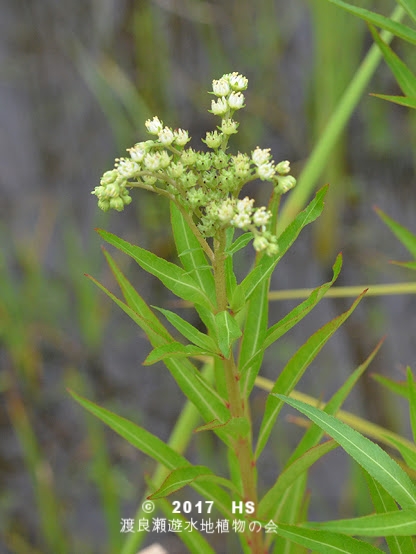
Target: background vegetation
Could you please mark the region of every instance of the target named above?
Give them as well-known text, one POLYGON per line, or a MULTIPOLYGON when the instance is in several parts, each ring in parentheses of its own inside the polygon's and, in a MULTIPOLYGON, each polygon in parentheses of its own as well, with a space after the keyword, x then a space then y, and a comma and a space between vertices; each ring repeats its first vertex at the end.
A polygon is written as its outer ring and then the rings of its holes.
MULTIPOLYGON (((2 7, 0 110, 1 217, 0 300, 0 537, 1 552, 17 554, 119 552, 121 517, 133 517, 149 462, 91 419, 70 400, 65 390, 68 385, 167 438, 183 399, 161 367, 141 368, 149 347, 125 317, 117 312, 83 276, 87 271, 111 287, 93 227, 100 225, 169 258, 173 256, 172 242, 163 223, 169 212, 161 200, 144 194, 122 216, 99 214, 90 192, 114 158, 144 136, 143 120, 157 113, 168 125, 188 127, 195 138, 214 121, 208 112, 202 121, 197 107, 208 105, 206 92, 212 79, 234 70, 248 76, 250 85, 240 140, 241 149, 272 144, 275 159, 292 159, 296 175, 300 176, 333 111, 373 41, 364 23, 321 0, 285 2, 281 0, 211 2, 184 0, 72 1, 70 5, 40 1, 11 3, 2 7)), ((344 266, 339 285, 382 283, 412 279, 401 269, 386 263, 401 256, 397 243, 371 208, 375 204, 414 231, 414 154, 415 126, 412 112, 368 96, 371 91, 397 94, 397 85, 387 68, 381 63, 361 98, 344 132, 327 156, 325 171, 315 177, 315 187, 330 181, 331 195, 322 218, 308 231, 283 262, 271 288, 282 289, 317 286, 327 278, 337 251, 343 250, 344 266)), ((411 296, 367 298, 321 356, 300 390, 324 398, 366 357, 382 334, 388 337, 372 369, 395 379, 404 378, 403 367, 414 362, 415 300, 411 296)), ((312 508, 316 517, 363 513, 359 476, 351 475, 343 455, 335 452, 312 473, 311 490, 326 482, 312 508)), ((385 400, 380 386, 365 378, 347 408, 391 429, 403 431, 401 406, 385 400)), ((261 374, 273 377, 298 344, 329 315, 346 308, 342 299, 327 299, 306 324, 286 339, 285 348, 269 357, 261 374)), ((266 488, 268 475, 288 455, 281 446, 269 452, 261 473, 266 488)), ((189 455, 201 459, 215 456, 215 442, 196 440, 189 455)), ((146 298, 161 297, 159 286, 138 272, 136 278, 146 298)), ((299 431, 290 422, 275 431, 280 443, 289 445, 299 431)), ((359 4, 389 15, 393 1, 363 2, 359 4)), ((404 59, 411 59, 411 48, 399 42, 396 47, 404 59)), ((278 313, 285 313, 293 304, 289 301, 272 304, 278 313)), ((266 393, 259 391, 255 408, 261 414, 266 393)), ((178 547, 170 536, 162 537, 172 554, 178 547)))

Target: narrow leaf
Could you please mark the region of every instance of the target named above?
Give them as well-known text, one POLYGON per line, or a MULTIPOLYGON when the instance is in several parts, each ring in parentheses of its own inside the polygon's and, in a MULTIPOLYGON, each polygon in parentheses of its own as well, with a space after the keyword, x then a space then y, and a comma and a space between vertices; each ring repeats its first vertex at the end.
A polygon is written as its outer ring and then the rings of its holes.
POLYGON ((387 43, 380 37, 375 28, 371 25, 368 26, 375 42, 377 44, 381 51, 385 60, 393 74, 402 91, 406 96, 416 98, 416 77, 402 60, 398 57, 387 43))
POLYGON ((248 398, 253 388, 256 378, 261 366, 265 349, 263 346, 268 323, 268 299, 269 279, 264 281, 255 290, 248 303, 243 337, 240 350, 238 365, 240 369, 240 388, 242 392, 243 398, 248 398))
POLYGON ((286 538, 311 550, 323 554, 349 554, 353 553, 366 554, 383 554, 383 551, 365 542, 341 534, 319 530, 302 528, 295 526, 283 524, 279 524, 277 532, 280 536, 286 538))
POLYGON ((143 363, 143 365, 151 365, 162 360, 176 358, 186 358, 196 356, 201 356, 209 354, 208 352, 195 345, 184 345, 178 342, 174 341, 173 342, 157 347, 151 351, 143 363))
MULTIPOLYGON (((377 513, 385 513, 398 510, 397 505, 390 495, 366 472, 364 471, 372 500, 377 513)), ((390 537, 386 537, 386 541, 388 545, 391 554, 414 554, 415 550, 412 539, 411 537, 392 536, 390 537)))
POLYGON ((377 213, 403 245, 411 254, 416 259, 416 236, 412 233, 405 227, 401 225, 397 222, 385 214, 384 212, 377 208, 374 209, 377 213))
POLYGON ((295 481, 299 476, 305 472, 318 460, 327 453, 338 446, 335 441, 329 440, 312 448, 289 465, 279 476, 275 483, 262 498, 258 507, 258 517, 261 519, 268 519, 273 517, 272 511, 281 499, 284 493, 295 481))
MULTIPOLYGON (((188 460, 176 452, 159 438, 134 423, 103 408, 70 390, 68 391, 74 399, 86 409, 97 417, 136 448, 170 470, 186 466, 192 467, 188 460)), ((232 519, 229 496, 219 487, 212 483, 208 485, 199 482, 195 482, 190 485, 206 498, 214 501, 216 508, 232 519)))
POLYGON ((239 251, 239 250, 243 248, 253 239, 253 235, 250 231, 241 235, 227 248, 226 249, 225 253, 228 255, 232 255, 239 251))
MULTIPOLYGON (((325 413, 333 415, 336 414, 351 391, 359 379, 370 364, 383 344, 384 339, 381 339, 375 348, 363 363, 358 366, 336 393, 332 397, 322 408, 325 413)), ((291 464, 295 460, 320 442, 325 432, 317 425, 313 425, 307 430, 288 460, 287 465, 291 464)))
POLYGON ((208 308, 212 307, 212 303, 206 295, 204 291, 200 289, 195 280, 185 271, 177 265, 167 261, 140 247, 127 242, 113 234, 103 230, 98 229, 97 231, 103 239, 131 257, 146 271, 155 276, 170 290, 182 299, 195 303, 199 303, 208 308))
POLYGON ((413 441, 416 442, 416 386, 413 374, 410 368, 411 367, 407 367, 407 380, 409 395, 409 410, 410 420, 413 438, 413 441))
POLYGON ((215 299, 215 284, 212 272, 207 262, 207 258, 200 244, 191 230, 185 219, 175 204, 171 201, 170 205, 171 209, 171 219, 174 238, 178 254, 182 264, 185 269, 195 281, 200 289, 204 291, 208 298, 215 299))
POLYGON ((333 266, 333 276, 330 282, 328 282, 315 289, 306 300, 297 306, 286 316, 270 328, 267 332, 266 338, 263 347, 267 348, 292 328, 307 315, 319 302, 338 277, 342 266, 342 255, 339 253, 333 266))
POLYGON ((390 32, 394 35, 412 44, 416 44, 416 31, 402 24, 396 22, 389 18, 362 8, 357 7, 340 0, 328 0, 332 3, 340 7, 346 11, 361 18, 367 22, 372 24, 380 28, 390 32))
POLYGON ((272 274, 277 264, 296 239, 304 227, 318 218, 323 209, 325 196, 329 187, 325 186, 316 193, 314 198, 304 210, 298 214, 292 223, 283 231, 278 240, 279 251, 277 255, 272 257, 268 256, 264 256, 259 263, 246 277, 237 288, 242 290, 246 299, 249 299, 254 290, 258 286, 272 274))
POLYGON ((395 511, 379 514, 374 514, 352 519, 347 519, 322 522, 312 522, 303 524, 306 527, 316 527, 330 531, 351 535, 379 537, 396 536, 407 536, 416 535, 416 512, 413 510, 405 510, 395 511))
POLYGON ((201 332, 188 322, 172 311, 155 307, 159 311, 165 316, 168 320, 183 336, 196 345, 208 351, 216 352, 217 348, 213 339, 209 336, 201 332))
POLYGON ((401 468, 388 454, 377 445, 353 429, 334 417, 302 402, 280 395, 276 395, 283 401, 295 408, 308 417, 339 443, 344 450, 368 472, 374 479, 378 481, 391 496, 404 508, 411 508, 416 511, 416 487, 405 472, 401 468))
POLYGON ((215 315, 215 319, 217 327, 217 341, 222 354, 227 358, 229 357, 231 348, 234 342, 241 336, 242 332, 234 318, 230 314, 228 311, 222 311, 215 315))
MULTIPOLYGON (((223 401, 207 382, 202 379, 194 366, 187 360, 176 360, 172 358, 163 360, 166 366, 187 398, 194 403, 204 420, 207 421, 217 420, 223 422, 229 420, 229 413, 223 401)), ((143 328, 148 335, 148 337, 153 346, 161 346, 173 340, 169 335, 169 339, 164 338, 167 332, 157 319, 149 322, 116 297, 102 285, 94 279, 90 277, 93 282, 102 290, 136 322, 139 326, 143 328), (148 333, 149 328, 152 332, 148 333)))
MULTIPOLYGON (((278 378, 272 390, 272 393, 278 392, 288 394, 292 391, 310 364, 320 351, 329 339, 351 314, 363 297, 364 291, 354 302, 348 311, 330 321, 309 338, 298 350, 289 361, 278 378)), ((283 406, 283 402, 276 397, 276 395, 270 394, 267 400, 265 411, 261 425, 256 451, 256 457, 258 457, 266 444, 277 417, 283 406)))
POLYGON ((370 93, 370 95, 390 102, 410 108, 415 109, 416 109, 416 98, 409 98, 404 96, 386 95, 382 94, 370 93))
POLYGON ((398 2, 405 10, 410 17, 416 22, 416 4, 414 0, 398 0, 398 2))
POLYGON ((177 491, 196 480, 200 479, 207 476, 214 476, 212 470, 205 466, 191 466, 187 465, 187 466, 177 468, 171 472, 156 492, 152 493, 149 497, 149 499, 154 499, 163 498, 177 491))

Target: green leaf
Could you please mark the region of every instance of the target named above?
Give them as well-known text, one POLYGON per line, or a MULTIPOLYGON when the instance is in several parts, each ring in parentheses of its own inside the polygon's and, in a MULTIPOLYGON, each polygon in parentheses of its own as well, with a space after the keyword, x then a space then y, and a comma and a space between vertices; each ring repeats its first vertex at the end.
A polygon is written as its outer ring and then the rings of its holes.
POLYGON ((409 108, 416 109, 416 98, 410 98, 402 96, 386 95, 382 94, 370 93, 370 95, 396 104, 404 106, 409 108))
MULTIPOLYGON (((277 392, 288 394, 291 392, 306 370, 309 365, 317 355, 329 339, 351 314, 363 297, 364 291, 353 303, 350 309, 327 323, 307 340, 290 359, 278 378, 271 392, 273 393, 277 392)), ((265 411, 261 425, 256 450, 256 457, 258 457, 266 444, 274 424, 279 413, 283 406, 283 402, 276 397, 276 395, 270 394, 267 400, 265 411)))
POLYGON ((409 399, 409 395, 407 385, 403 382, 396 382, 390 379, 379 374, 372 374, 372 378, 390 391, 403 397, 409 399))
MULTIPOLYGON (((398 510, 397 505, 390 495, 366 472, 364 471, 372 500, 377 513, 385 513, 398 510)), ((391 554, 411 554, 416 552, 411 537, 404 537, 392 536, 390 537, 386 537, 386 541, 388 545, 391 554)))
MULTIPOLYGON (((162 464, 167 468, 171 470, 186 466, 192 467, 188 460, 176 452, 160 439, 139 426, 101 407, 70 390, 68 391, 74 399, 86 409, 97 417, 136 448, 156 461, 162 464)), ((217 509, 222 513, 232 519, 230 498, 222 489, 213 483, 205 484, 196 481, 190 484, 194 489, 208 499, 213 500, 217 509)))
POLYGON ((409 509, 405 510, 395 511, 384 513, 370 515, 352 519, 346 519, 323 522, 315 522, 305 523, 303 527, 316 527, 327 530, 350 535, 355 535, 373 537, 404 536, 416 535, 416 511, 409 509))
POLYGON ((201 356, 209 354, 206 350, 204 350, 197 346, 191 345, 184 345, 178 342, 174 341, 173 342, 157 347, 151 351, 143 363, 143 365, 151 365, 162 360, 176 358, 186 358, 196 356, 201 356))
POLYGON ((256 378, 261 366, 265 349, 263 345, 268 323, 268 301, 269 279, 262 282, 256 289, 249 300, 245 319, 244 334, 241 343, 238 365, 241 374, 240 383, 240 388, 244 399, 248 398, 253 388, 256 378))
POLYGON ((406 65, 394 52, 387 43, 383 41, 373 26, 369 24, 369 28, 374 40, 380 49, 386 62, 394 75, 403 93, 407 96, 412 97, 416 97, 416 78, 406 65))
POLYGON ((279 524, 277 531, 279 535, 316 552, 323 554, 349 554, 353 553, 366 554, 383 554, 383 551, 365 542, 344 535, 326 531, 311 529, 307 529, 296 526, 283 524, 279 524))
POLYGON ((283 401, 295 408, 308 417, 339 443, 344 450, 356 461, 404 508, 411 508, 416 510, 416 488, 408 476, 390 456, 377 445, 353 429, 334 417, 302 402, 280 395, 276 395, 283 401))
POLYGON ((397 0, 399 4, 403 7, 410 17, 416 22, 416 5, 414 1, 415 0, 397 0))
POLYGON ((209 336, 201 332, 188 322, 172 311, 156 307, 154 308, 162 313, 166 318, 183 336, 196 345, 209 352, 217 352, 217 347, 213 339, 209 336))
MULTIPOLYGON (((196 406, 204 421, 218 420, 220 422, 224 422, 228 420, 230 415, 223 401, 210 385, 203 380, 194 366, 188 360, 184 359, 178 360, 172 358, 163 360, 165 364, 180 388, 187 398, 196 406)), ((116 297, 102 285, 94 279, 90 277, 93 282, 102 290, 135 321, 138 325, 144 329, 152 345, 156 347, 165 345, 173 341, 172 337, 168 334, 166 339, 166 330, 153 314, 153 320, 150 320, 135 313, 131 308, 116 297), (149 328, 152 333, 147 333, 149 328)), ((128 282, 118 269, 117 277, 123 284, 122 291, 131 289, 125 286, 128 282)), ((138 296, 134 299, 137 301, 138 296)))
POLYGON ((245 299, 248 300, 255 290, 263 281, 268 279, 274 270, 277 264, 296 239, 304 227, 318 218, 323 209, 325 196, 329 187, 325 186, 316 193, 314 198, 304 210, 298 214, 292 223, 283 231, 278 240, 279 251, 276 256, 263 256, 259 263, 245 278, 236 289, 243 291, 245 299))
POLYGON ((242 334, 241 330, 235 320, 228 311, 221 311, 215 315, 217 330, 217 342, 222 353, 227 359, 230 355, 230 351, 233 344, 242 334))
POLYGON ((384 222, 403 245, 410 253, 416 260, 416 236, 412 233, 405 227, 401 225, 391 218, 378 208, 374 209, 384 222))
POLYGON ((398 450, 405 461, 408 467, 416 471, 416 448, 413 442, 411 448, 406 444, 399 440, 397 440, 393 437, 389 436, 388 439, 391 444, 398 450))
POLYGON ((342 266, 342 255, 339 253, 333 266, 333 277, 330 282, 324 284, 315 289, 306 300, 297 306, 288 314, 278 322, 268 329, 265 341, 263 347, 267 348, 292 328, 307 315, 318 303, 324 296, 327 291, 332 285, 338 277, 342 266))
POLYGON ((226 248, 225 253, 228 255, 232 255, 234 254, 245 247, 253 238, 253 235, 250 231, 239 236, 230 246, 226 248))
MULTIPOLYGON (((323 407, 323 412, 333 415, 340 409, 343 403, 361 376, 368 367, 381 347, 385 339, 381 339, 375 348, 363 363, 358 366, 341 387, 323 407)), ((291 464, 295 460, 320 442, 325 432, 317 425, 313 425, 307 430, 288 460, 287 465, 291 464)))
POLYGON ((188 273, 178 266, 165 260, 146 250, 138 246, 133 245, 106 231, 98 229, 97 231, 103 239, 131 257, 147 272, 157 277, 168 289, 181 298, 193 303, 198 303, 208 308, 213 308, 212 303, 203 290, 201 290, 196 282, 188 273))
POLYGON ((362 8, 357 7, 342 1, 343 0, 328 0, 332 3, 340 7, 346 11, 361 18, 367 22, 392 33, 393 34, 412 44, 416 44, 416 31, 402 24, 396 22, 389 18, 362 8))
POLYGON ((171 219, 173 234, 178 254, 182 264, 185 269, 196 282, 200 290, 203 290, 208 298, 215 299, 215 284, 212 272, 207 262, 207 258, 200 244, 191 230, 185 219, 175 204, 171 201, 170 205, 171 209, 171 219))
POLYGON ((338 446, 334 441, 330 440, 312 448, 305 453, 289 465, 286 468, 279 476, 275 483, 264 496, 260 502, 258 508, 258 517, 261 519, 274 519, 273 511, 276 507, 287 489, 295 482, 297 478, 305 472, 318 460, 328 452, 334 449, 338 446))
MULTIPOLYGON (((226 290, 227 298, 232 299, 237 286, 237 282, 233 266, 233 253, 228 253, 228 248, 231 247, 235 229, 231 227, 226 230, 226 244, 225 253, 227 254, 225 260, 225 270, 226 290)), ((242 307, 240 305, 235 311, 236 311, 242 307)))

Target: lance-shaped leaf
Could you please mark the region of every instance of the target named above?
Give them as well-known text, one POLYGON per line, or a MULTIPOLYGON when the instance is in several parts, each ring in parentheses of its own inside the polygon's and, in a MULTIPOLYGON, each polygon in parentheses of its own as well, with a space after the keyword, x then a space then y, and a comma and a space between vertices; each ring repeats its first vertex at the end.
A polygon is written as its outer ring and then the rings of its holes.
MULTIPOLYGON (((162 464, 170 470, 174 470, 180 467, 192 466, 188 460, 176 452, 169 446, 160 439, 146 430, 130 421, 110 411, 103 408, 70 390, 69 392, 74 399, 86 409, 97 417, 136 448, 156 461, 162 464)), ((225 515, 232 519, 230 498, 223 490, 214 483, 205 484, 196 481, 191 483, 192 487, 206 498, 214 501, 216 507, 225 515)))
POLYGON ((228 311, 222 311, 215 315, 217 339, 219 347, 223 355, 227 358, 229 357, 232 345, 242 334, 241 330, 235 320, 228 311))
POLYGON ((250 298, 256 287, 269 278, 277 264, 296 239, 304 227, 318 218, 324 208, 324 200, 328 187, 324 185, 316 194, 314 198, 304 210, 298 214, 294 220, 283 232, 278 239, 279 253, 274 256, 263 256, 259 263, 246 277, 238 286, 235 293, 242 291, 246 300, 250 298))
POLYGON ((312 292, 306 300, 297 306, 282 319, 271 327, 267 332, 266 338, 264 342, 264 348, 267 348, 287 332, 306 316, 319 302, 338 277, 342 266, 342 255, 339 253, 333 266, 333 277, 330 282, 325 283, 312 291, 312 292))
POLYGON ((321 410, 298 401, 281 395, 275 395, 280 399, 298 410, 309 418, 327 433, 385 489, 402 507, 416 510, 416 487, 408 476, 398 464, 383 450, 377 445, 353 429, 334 417, 325 413, 321 410))
POLYGON ((250 231, 239 236, 230 246, 226 248, 225 253, 228 255, 232 255, 234 254, 246 246, 253 239, 253 235, 250 231))
POLYGON ((405 10, 412 19, 416 22, 416 5, 414 1, 415 0, 398 0, 398 2, 405 10))
MULTIPOLYGON (((272 390, 272 393, 280 392, 282 394, 289 394, 297 384, 309 365, 318 354, 329 339, 351 314, 361 300, 365 292, 365 290, 354 302, 348 311, 330 321, 309 338, 298 350, 289 361, 278 378, 272 390)), ((277 417, 284 404, 276 395, 270 394, 267 400, 265 411, 261 425, 256 451, 256 457, 258 457, 266 444, 277 417)))
POLYGON ((275 519, 274 511, 284 495, 285 491, 295 482, 297 478, 305 472, 318 460, 324 455, 338 446, 335 441, 330 440, 323 443, 312 448, 289 465, 279 476, 276 482, 268 491, 262 499, 258 507, 258 517, 261 519, 275 519))
MULTIPOLYGON (((368 473, 364 471, 371 497, 377 513, 384 513, 396 511, 398 510, 397 504, 392 498, 368 473)), ((388 536, 386 540, 391 554, 415 554, 415 548, 411 537, 395 536, 388 536)))
MULTIPOLYGON (((322 408, 327 413, 332 415, 336 414, 351 391, 361 376, 368 367, 383 344, 384 339, 381 339, 375 348, 363 363, 359 365, 340 388, 322 408)), ((325 432, 319 427, 313 424, 306 432, 289 458, 286 467, 311 448, 318 444, 325 432)))
POLYGON ((177 358, 184 358, 208 355, 211 353, 194 345, 184 345, 181 343, 174 341, 173 342, 157 347, 151 351, 143 363, 143 365, 151 365, 162 360, 177 358))
POLYGON ((374 93, 370 93, 370 95, 393 103, 407 107, 412 109, 416 109, 416 98, 411 98, 403 96, 391 95, 380 94, 374 93))
POLYGON ((406 96, 416 98, 416 77, 410 70, 402 60, 398 57, 387 43, 383 41, 373 26, 368 25, 374 40, 380 49, 386 62, 394 75, 402 91, 406 96))
POLYGON ((256 288, 248 303, 243 337, 240 350, 238 365, 240 369, 241 376, 240 381, 240 388, 244 398, 248 398, 252 390, 256 378, 261 367, 262 362, 265 349, 263 346, 268 323, 268 299, 269 279, 264 281, 260 286, 256 288))
POLYGON ((177 330, 186 338, 194 344, 209 352, 217 352, 218 349, 213 339, 209 336, 201 332, 188 322, 172 311, 156 307, 153 307, 157 310, 160 311, 177 330))
POLYGON ((369 536, 376 537, 399 536, 409 536, 416 535, 416 511, 408 509, 406 510, 399 510, 378 514, 373 514, 357 518, 337 520, 324 522, 316 522, 305 523, 303 527, 316 527, 318 528, 350 535, 369 536))
POLYGON ((366 554, 383 554, 383 551, 366 542, 349 537, 341 534, 320 530, 302 528, 293 525, 279 524, 276 532, 282 537, 286 538, 315 552, 323 554, 349 554, 353 553, 366 554))
POLYGON ((200 289, 204 291, 208 298, 215 299, 215 284, 212 272, 207 262, 207 259, 201 245, 191 230, 183 215, 175 204, 171 201, 170 205, 171 211, 171 218, 173 234, 177 250, 181 263, 185 269, 195 281, 200 289))
POLYGON ((412 257, 416 259, 416 235, 412 233, 405 227, 400 224, 385 214, 384 212, 377 208, 374 209, 383 221, 390 229, 407 250, 411 253, 412 257))
POLYGON ((170 290, 182 299, 195 303, 199 303, 208 308, 212 307, 212 303, 203 290, 198 285, 196 281, 184 270, 178 266, 138 246, 133 245, 111 233, 99 229, 98 232, 103 239, 131 257, 146 271, 155 276, 170 290))
MULTIPOLYGON (((196 406, 205 422, 216 420, 222 422, 228 421, 230 415, 222 399, 201 376, 193 364, 188 359, 165 359, 164 363, 187 398, 196 406)), ((91 278, 97 285, 106 294, 145 331, 152 345, 158 347, 173 341, 171 336, 134 289, 112 260, 112 268, 125 296, 134 307, 139 310, 138 314, 131 308, 116 297, 102 285, 98 282, 91 278)), ((107 259, 112 259, 107 253, 107 259)))
POLYGON ((172 471, 165 480, 157 491, 151 494, 148 498, 153 499, 163 498, 171 494, 196 481, 213 482, 231 489, 235 488, 231 481, 220 477, 214 474, 212 470, 205 466, 188 466, 178 468, 172 471))
POLYGON ((348 12, 359 17, 367 22, 392 33, 394 35, 412 44, 416 44, 416 31, 408 27, 389 18, 362 8, 354 6, 341 0, 328 0, 332 3, 342 8, 348 12))

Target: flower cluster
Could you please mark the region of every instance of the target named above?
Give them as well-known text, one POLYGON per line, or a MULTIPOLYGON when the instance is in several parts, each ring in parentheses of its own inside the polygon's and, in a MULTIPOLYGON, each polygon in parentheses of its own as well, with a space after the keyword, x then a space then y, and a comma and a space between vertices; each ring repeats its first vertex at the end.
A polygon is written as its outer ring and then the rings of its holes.
POLYGON ((264 207, 254 209, 254 200, 247 198, 239 199, 239 193, 246 183, 258 179, 272 183, 276 194, 283 194, 295 185, 296 181, 290 174, 290 164, 286 160, 275 165, 269 149, 255 148, 251 155, 240 153, 234 155, 226 153, 229 137, 237 132, 238 124, 233 118, 235 112, 244 107, 244 91, 248 85, 247 78, 237 73, 230 73, 213 82, 212 94, 216 97, 212 102, 210 112, 222 119, 216 130, 207 133, 203 141, 211 151, 206 152, 196 151, 187 145, 191 138, 186 130, 167 127, 157 116, 145 122, 146 130, 155 138, 135 144, 127 150, 129 156, 116 159, 115 168, 106 172, 92 193, 98 197, 98 206, 105 211, 111 208, 121 211, 132 201, 128 191, 132 188, 143 188, 166 196, 191 217, 203 237, 215 237, 219 230, 231 226, 252 232, 254 237, 253 246, 257 250, 273 256, 278 250, 277 239, 268 228, 272 214, 264 207))

